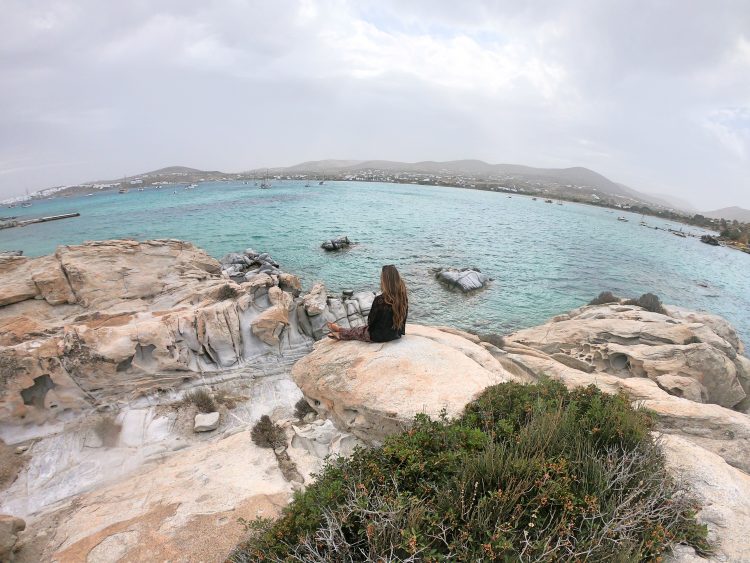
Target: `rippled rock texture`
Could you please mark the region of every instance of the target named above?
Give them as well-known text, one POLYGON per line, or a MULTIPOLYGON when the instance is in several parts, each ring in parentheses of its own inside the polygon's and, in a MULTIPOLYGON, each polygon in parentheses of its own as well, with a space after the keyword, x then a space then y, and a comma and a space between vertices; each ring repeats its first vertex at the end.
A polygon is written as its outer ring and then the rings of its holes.
POLYGON ((128 396, 135 397, 178 386, 207 372, 218 372, 253 365, 274 372, 308 352, 314 340, 325 334, 327 320, 347 326, 363 323, 375 295, 364 293, 345 298, 329 297, 322 283, 314 286, 312 296, 299 297, 301 285, 297 277, 281 271, 269 256, 250 250, 225 258, 223 265, 189 243, 171 240, 141 242, 122 240, 60 247, 54 255, 33 259, 21 257, 0 257, 0 371, 4 380, 0 396, 0 424, 35 425, 128 396))

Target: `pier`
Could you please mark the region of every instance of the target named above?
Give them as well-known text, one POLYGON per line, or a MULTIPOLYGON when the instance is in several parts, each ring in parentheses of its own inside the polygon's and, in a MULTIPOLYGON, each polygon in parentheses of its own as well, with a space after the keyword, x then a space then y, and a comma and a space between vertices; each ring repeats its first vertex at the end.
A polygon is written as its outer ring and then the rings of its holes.
POLYGON ((71 213, 23 220, 13 220, 2 222, 0 222, 0 229, 4 229, 16 227, 22 227, 30 224, 48 222, 81 216, 80 213, 76 212, 75 213, 71 213))

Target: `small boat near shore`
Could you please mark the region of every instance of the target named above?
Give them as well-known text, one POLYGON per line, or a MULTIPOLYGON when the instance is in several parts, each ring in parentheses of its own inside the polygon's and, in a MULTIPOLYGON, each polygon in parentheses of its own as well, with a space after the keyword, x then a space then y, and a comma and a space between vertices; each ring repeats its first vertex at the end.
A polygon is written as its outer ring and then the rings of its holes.
POLYGON ((617 220, 623 222, 629 222, 629 220, 623 216, 618 216, 617 220))

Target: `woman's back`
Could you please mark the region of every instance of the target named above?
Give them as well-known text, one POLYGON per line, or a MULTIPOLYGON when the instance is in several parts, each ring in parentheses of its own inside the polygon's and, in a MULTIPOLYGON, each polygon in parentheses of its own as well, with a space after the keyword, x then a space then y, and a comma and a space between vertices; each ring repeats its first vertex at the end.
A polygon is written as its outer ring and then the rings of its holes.
POLYGON ((392 306, 388 304, 382 294, 376 297, 373 302, 368 317, 368 324, 370 339, 374 342, 385 342, 400 338, 405 332, 406 317, 408 313, 408 304, 403 320, 398 327, 394 327, 394 312, 392 306))

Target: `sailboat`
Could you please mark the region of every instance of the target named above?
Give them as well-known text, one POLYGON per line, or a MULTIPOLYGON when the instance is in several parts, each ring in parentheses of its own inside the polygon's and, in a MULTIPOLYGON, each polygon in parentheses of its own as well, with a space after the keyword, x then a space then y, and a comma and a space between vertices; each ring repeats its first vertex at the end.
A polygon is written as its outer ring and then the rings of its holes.
POLYGON ((325 181, 325 177, 324 174, 322 178, 319 182, 318 185, 324 185, 325 181))
POLYGON ((28 189, 25 190, 26 196, 26 201, 20 206, 23 208, 27 208, 32 206, 32 204, 29 200, 31 199, 29 195, 28 189))
POLYGON ((271 184, 268 177, 268 168, 264 177, 264 179, 262 183, 261 183, 259 188, 262 189, 269 189, 271 188, 271 184))

